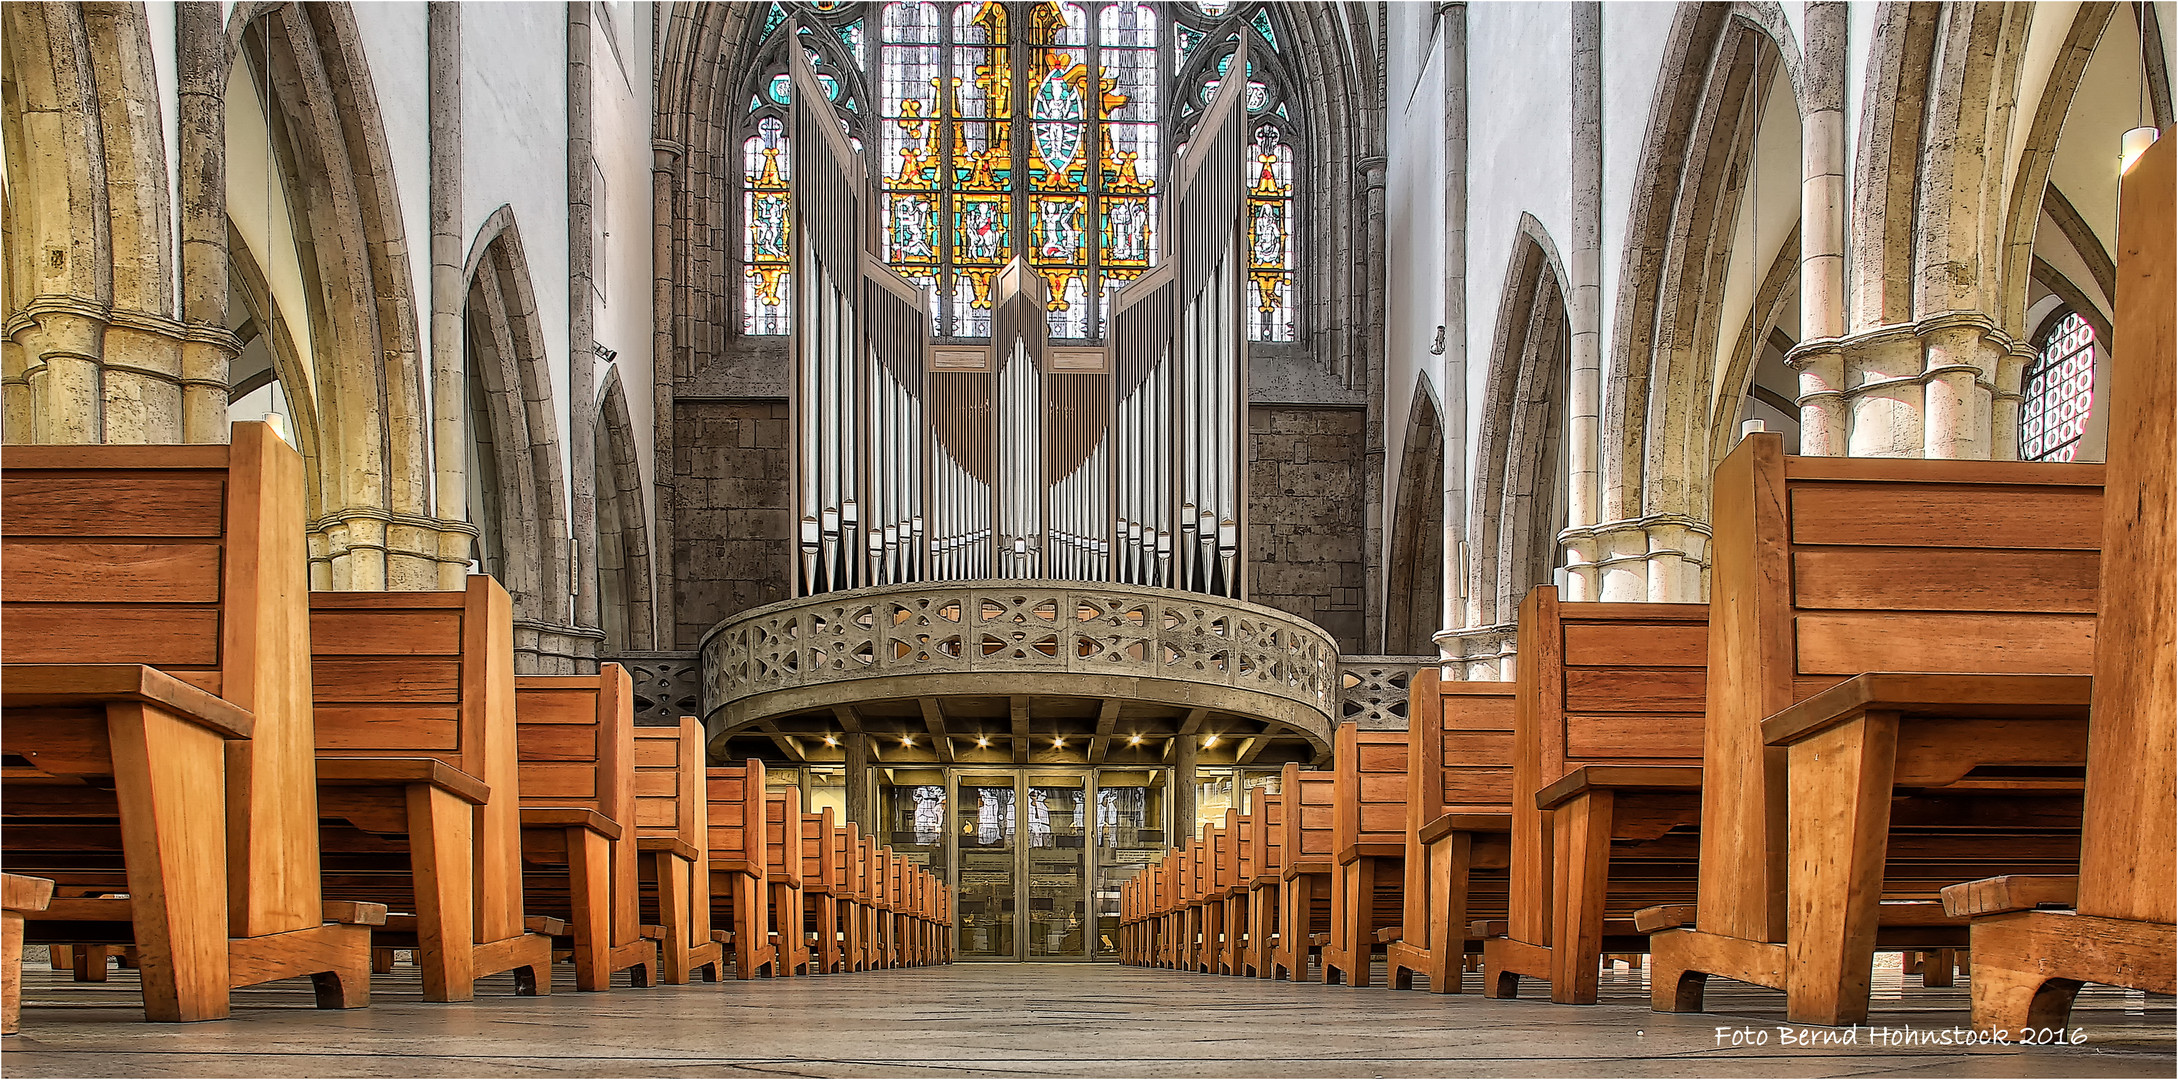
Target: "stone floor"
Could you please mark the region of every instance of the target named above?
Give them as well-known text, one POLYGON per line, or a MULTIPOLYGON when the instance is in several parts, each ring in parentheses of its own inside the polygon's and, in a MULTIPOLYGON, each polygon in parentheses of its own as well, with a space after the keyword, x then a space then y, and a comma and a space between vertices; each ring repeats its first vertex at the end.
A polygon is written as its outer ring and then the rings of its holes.
MULTIPOLYGON (((2171 999, 2090 988, 2073 1018, 2085 1044, 2061 1047, 1870 1046, 1871 1028, 1851 1029, 1856 1046, 1781 1046, 1784 1031, 1817 1039, 1847 1030, 1783 1026, 1781 994, 1712 983, 1710 1015, 1676 1016, 1650 1012, 1644 974, 1622 968, 1605 977, 1604 1004, 1590 1007, 1482 1000, 1475 974, 1460 997, 1180 974, 1103 965, 972 965, 787 980, 578 994, 565 985, 547 999, 515 999, 506 977, 488 981, 472 1004, 424 1004, 411 968, 380 978, 369 1010, 315 1011, 303 983, 241 991, 233 1020, 172 1027, 142 1024, 132 973, 117 971, 104 986, 77 985, 39 963, 28 965, 22 1034, 5 1040, 0 1070, 9 1076, 1093 1076, 1140 1077, 1681 1076, 2173 1076, 2174 1014, 2171 999), (1718 1028, 1754 1030, 1766 1044, 1733 1046, 1718 1028)), ((1966 1020, 1965 989, 1926 990, 1891 964, 1878 972, 1875 1028, 1939 1038, 1966 1020)))

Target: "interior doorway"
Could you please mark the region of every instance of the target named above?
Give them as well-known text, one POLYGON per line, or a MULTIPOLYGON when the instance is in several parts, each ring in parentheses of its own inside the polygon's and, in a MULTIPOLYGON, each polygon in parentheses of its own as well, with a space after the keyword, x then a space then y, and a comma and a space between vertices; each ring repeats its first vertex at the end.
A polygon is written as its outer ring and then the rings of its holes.
POLYGON ((964 961, 1109 961, 1116 958, 1120 888, 1164 852, 1170 828, 1172 769, 1033 767, 881 768, 878 794, 883 815, 882 840, 912 861, 925 865, 953 886, 957 958, 964 961))

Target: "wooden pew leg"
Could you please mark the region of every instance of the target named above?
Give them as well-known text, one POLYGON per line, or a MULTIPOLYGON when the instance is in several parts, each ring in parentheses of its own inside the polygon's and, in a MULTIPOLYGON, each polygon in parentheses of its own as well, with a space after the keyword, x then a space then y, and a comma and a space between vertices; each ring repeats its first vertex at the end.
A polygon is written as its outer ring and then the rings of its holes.
POLYGON ((77 945, 71 949, 71 967, 73 981, 80 983, 102 983, 107 982, 113 948, 105 945, 77 945))
POLYGON ((1557 1003, 1594 1004, 1598 998, 1605 901, 1608 889, 1610 848, 1615 799, 1609 790, 1591 790, 1576 796, 1555 811, 1556 852, 1551 980, 1551 999, 1557 1003))
POLYGON ((372 952, 372 962, 371 971, 373 975, 391 974, 395 966, 396 949, 385 947, 373 947, 372 952))
POLYGON ((659 943, 660 959, 660 981, 669 985, 685 985, 691 981, 690 961, 692 952, 690 903, 692 895, 693 863, 671 852, 658 852, 653 855, 658 901, 659 918, 664 928, 664 937, 659 943))
POLYGON ((0 1035, 12 1035, 18 1033, 21 1003, 22 965, 25 931, 25 920, 17 911, 0 911, 0 1035))
POLYGON ((571 928, 578 991, 609 991, 612 973, 612 899, 609 841, 603 836, 583 828, 567 829, 567 847, 570 869, 571 928))
POLYGON ((1461 993, 1466 941, 1468 934, 1468 894, 1472 861, 1472 835, 1466 832, 1452 832, 1428 849, 1429 923, 1426 934, 1430 949, 1426 974, 1431 994, 1461 993))
POLYGON ((369 1005, 371 926, 327 923, 292 931, 230 940, 228 946, 231 986, 237 988, 306 975, 313 981, 318 1009, 354 1009, 369 1005))
POLYGON ((1871 711, 1812 736, 1789 747, 1790 862, 1787 902, 1787 1018, 1793 1022, 1828 1025, 1856 1024, 1866 1020, 1889 823, 1897 744, 1897 714, 1871 711))
POLYGON ((225 815, 225 742, 213 731, 143 703, 116 703, 108 706, 108 725, 135 941, 140 951, 146 1018, 160 1023, 217 1019, 229 1016, 228 902, 225 815))
POLYGON ((1953 987, 1957 960, 1957 950, 1946 948, 1923 953, 1921 974, 1924 987, 1953 987))
POLYGON ((2158 994, 2178 993, 2178 926, 2098 917, 2058 911, 2024 911, 1976 919, 1972 927, 1971 947, 1974 958, 1971 986, 1973 1026, 1982 1032, 2061 1027, 2067 1023, 2075 994, 2085 981, 2127 987, 2158 994))
POLYGON ((418 947, 415 953, 426 1002, 473 1001, 475 974, 473 806, 448 791, 428 784, 411 784, 407 789, 410 853, 416 906, 418 947))

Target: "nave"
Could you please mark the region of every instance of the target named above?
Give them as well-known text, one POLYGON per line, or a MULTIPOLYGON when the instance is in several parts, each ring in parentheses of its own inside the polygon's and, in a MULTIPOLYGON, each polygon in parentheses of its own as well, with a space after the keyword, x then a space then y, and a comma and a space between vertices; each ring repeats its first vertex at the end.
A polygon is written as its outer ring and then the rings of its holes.
MULTIPOLYGON (((507 976, 483 980, 473 1003, 424 1003, 410 967, 376 985, 371 1009, 327 1013, 312 1009, 306 984, 277 984, 237 993, 235 1021, 170 1028, 139 1023, 130 1006, 34 964, 25 992, 42 1019, 7 1046, 9 1075, 413 1076, 1159 1076, 1250 1077, 1887 1075, 2004 1077, 2169 1075, 2174 1063, 2171 1003, 2097 986, 2082 992, 2073 1017, 2089 1038, 2085 1047, 1889 1047, 1868 1045, 1813 1047, 1779 1046, 1782 1013, 1774 994, 1754 989, 1716 991, 1710 1015, 1652 1014, 1642 973, 1621 966, 1602 978, 1599 1005, 1575 1011, 1482 999, 1475 974, 1459 996, 1181 975, 1108 965, 975 964, 595 995, 564 992, 515 1002, 507 976), (1757 1029, 1770 1035, 1767 1046, 1720 1046, 1719 1026, 1757 1029)), ((1891 965, 1877 974, 1872 1026, 1932 1033, 1951 1029, 1966 1007, 1964 989, 1925 989, 1891 965)))

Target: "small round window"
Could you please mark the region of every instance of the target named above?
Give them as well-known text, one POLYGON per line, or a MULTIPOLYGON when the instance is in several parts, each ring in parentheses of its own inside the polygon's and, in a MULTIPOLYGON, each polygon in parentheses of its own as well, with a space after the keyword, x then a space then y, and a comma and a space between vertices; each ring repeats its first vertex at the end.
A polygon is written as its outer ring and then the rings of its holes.
POLYGON ((2020 453, 2021 460, 2065 462, 2073 460, 2088 425, 2093 400, 2095 332, 2076 311, 2065 315, 2049 333, 2042 348, 2024 375, 2020 453))

